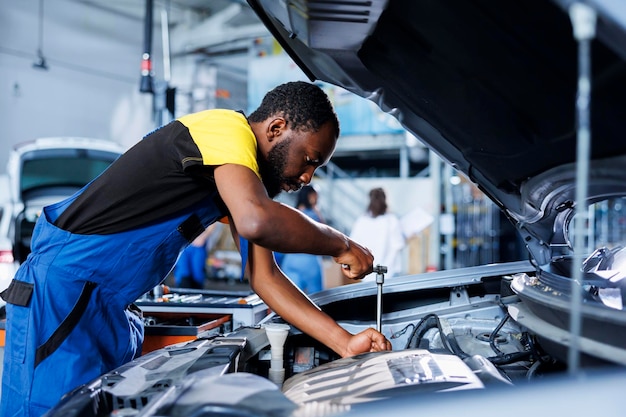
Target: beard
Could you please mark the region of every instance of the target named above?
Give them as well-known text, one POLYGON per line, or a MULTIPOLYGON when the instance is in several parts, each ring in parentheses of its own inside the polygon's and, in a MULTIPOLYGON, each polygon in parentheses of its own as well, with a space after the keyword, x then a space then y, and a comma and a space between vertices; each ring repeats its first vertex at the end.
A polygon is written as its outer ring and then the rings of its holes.
POLYGON ((291 144, 291 140, 284 140, 273 147, 268 154, 267 160, 262 158, 259 161, 259 168, 262 180, 262 181, 271 199, 275 197, 282 191, 281 184, 298 185, 297 181, 294 181, 284 176, 285 168, 287 164, 287 158, 291 144))

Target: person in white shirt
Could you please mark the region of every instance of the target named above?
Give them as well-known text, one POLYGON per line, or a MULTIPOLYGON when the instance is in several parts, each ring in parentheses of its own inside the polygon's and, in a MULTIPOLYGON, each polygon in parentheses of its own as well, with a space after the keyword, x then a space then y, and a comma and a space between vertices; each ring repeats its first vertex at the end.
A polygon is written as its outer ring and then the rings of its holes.
MULTIPOLYGON (((385 265, 389 269, 385 277, 395 277, 402 271, 401 253, 406 243, 398 216, 388 211, 385 191, 381 188, 372 188, 369 193, 370 201, 366 212, 357 219, 352 228, 350 235, 352 239, 360 242, 370 250, 374 256, 374 265, 385 265)), ((375 273, 366 276, 362 281, 375 280, 375 273)))

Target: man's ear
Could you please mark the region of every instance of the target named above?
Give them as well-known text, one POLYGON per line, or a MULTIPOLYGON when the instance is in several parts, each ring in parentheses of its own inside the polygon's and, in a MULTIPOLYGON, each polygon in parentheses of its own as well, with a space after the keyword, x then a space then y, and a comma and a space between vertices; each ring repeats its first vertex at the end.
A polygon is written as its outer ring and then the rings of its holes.
POLYGON ((282 134, 287 128, 287 124, 285 119, 281 117, 276 117, 271 119, 267 126, 267 137, 269 142, 273 141, 274 139, 279 138, 282 134))

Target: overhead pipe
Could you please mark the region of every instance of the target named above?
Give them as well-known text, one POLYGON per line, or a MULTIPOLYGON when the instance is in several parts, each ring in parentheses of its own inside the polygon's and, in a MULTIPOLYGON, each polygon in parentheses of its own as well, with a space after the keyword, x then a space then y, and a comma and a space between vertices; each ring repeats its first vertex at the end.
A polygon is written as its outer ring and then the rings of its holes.
POLYGON ((576 106, 576 132, 577 140, 576 183, 576 209, 574 221, 574 265, 571 286, 570 335, 568 354, 568 371, 570 375, 577 375, 580 364, 580 343, 582 328, 582 270, 581 266, 585 256, 585 238, 588 220, 588 211, 587 207, 591 138, 590 116, 591 112, 591 43, 595 36, 597 19, 595 10, 583 3, 579 2, 572 4, 569 9, 570 19, 573 27, 574 37, 578 44, 578 76, 576 106))
POLYGON ((169 5, 169 1, 167 1, 166 4, 161 11, 161 30, 163 50, 163 64, 164 82, 169 83, 171 79, 171 56, 170 47, 169 24, 169 16, 168 11, 169 5))
POLYGON ((161 111, 161 124, 165 124, 169 122, 174 118, 176 113, 175 109, 176 105, 176 88, 170 87, 171 75, 171 57, 170 44, 169 21, 169 17, 168 12, 170 4, 169 0, 167 0, 165 5, 161 11, 161 29, 163 53, 163 67, 164 93, 164 104, 162 105, 163 109, 161 111))
POLYGON ((153 0, 146 0, 146 4, 144 24, 144 44, 141 65, 141 69, 140 92, 145 93, 154 93, 152 62, 151 57, 152 39, 153 17, 153 0))

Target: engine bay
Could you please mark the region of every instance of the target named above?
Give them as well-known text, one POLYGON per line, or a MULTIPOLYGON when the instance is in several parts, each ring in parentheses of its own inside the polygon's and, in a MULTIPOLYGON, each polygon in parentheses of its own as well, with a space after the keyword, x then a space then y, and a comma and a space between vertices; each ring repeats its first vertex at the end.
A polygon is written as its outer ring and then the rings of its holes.
MULTIPOLYGON (((389 282, 382 310, 382 331, 392 343, 392 351, 367 353, 343 359, 328 348, 272 314, 258 324, 230 330, 226 327, 199 335, 195 339, 154 350, 67 395, 49 415, 78 416, 136 415, 141 416, 214 416, 231 415, 326 416, 357 410, 365 404, 406 397, 417 398, 423 394, 492 389, 496 387, 525 385, 567 373, 567 338, 555 340, 549 336, 553 328, 537 326, 530 318, 538 318, 527 300, 515 291, 516 285, 539 285, 539 279, 530 271, 492 275, 493 268, 506 271, 520 270, 520 263, 506 266, 468 268, 455 277, 433 274, 409 284, 401 278, 389 282), (268 334, 273 325, 284 329, 283 341, 277 347, 268 334), (453 280, 457 285, 444 285, 453 280)), ((337 290, 318 298, 322 308, 342 326, 353 334, 376 325, 376 291, 373 285, 352 287, 350 300, 336 294, 337 290)), ((600 369, 622 364, 623 349, 606 344, 600 349, 598 344, 588 351, 582 342, 582 362, 586 367, 600 369), (600 353, 604 350, 617 356, 600 353)), ((537 290, 551 295, 554 291, 544 286, 537 290)))

